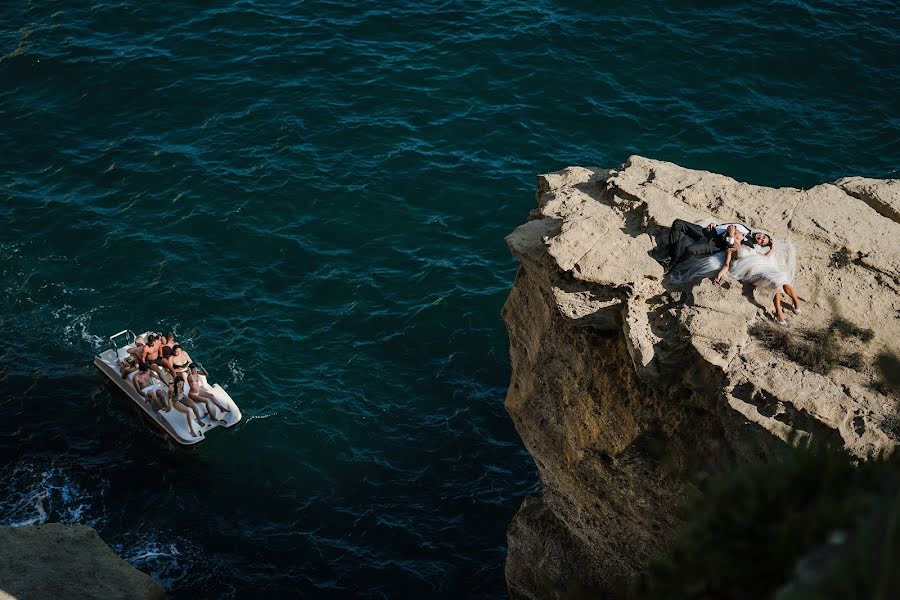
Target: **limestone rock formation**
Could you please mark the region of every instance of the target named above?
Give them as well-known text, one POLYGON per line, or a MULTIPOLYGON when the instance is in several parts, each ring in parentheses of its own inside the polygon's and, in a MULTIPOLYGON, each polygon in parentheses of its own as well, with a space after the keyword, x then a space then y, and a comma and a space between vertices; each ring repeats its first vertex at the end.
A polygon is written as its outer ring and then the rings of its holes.
POLYGON ((33 527, 0 527, 0 600, 14 599, 49 598, 61 599, 70 598, 116 600, 162 600, 167 596, 160 584, 116 555, 91 527, 80 525, 47 524, 33 527))
POLYGON ((881 180, 856 177, 847 177, 838 180, 834 183, 851 195, 863 201, 884 216, 900 224, 900 180, 881 180))
POLYGON ((878 389, 873 362, 879 351, 900 351, 900 221, 897 217, 900 181, 851 178, 806 189, 756 187, 724 176, 634 156, 617 170, 575 167, 538 177, 537 208, 506 240, 521 265, 502 313, 509 333, 512 376, 505 405, 540 472, 543 498, 527 498, 509 528, 506 573, 511 598, 627 596, 653 552, 667 547, 679 522, 677 509, 687 492, 730 460, 770 460, 791 436, 834 439, 859 458, 897 446, 897 399, 878 389), (773 308, 750 287, 734 282, 718 286, 708 279, 679 287, 670 284, 658 259, 665 256, 668 227, 675 218, 741 222, 793 241, 799 254, 796 288, 803 304, 803 315, 787 315, 791 329, 825 327, 837 314, 875 331, 875 338, 860 348, 864 365, 857 370, 841 367, 821 376, 769 349, 747 331, 753 324, 770 318, 773 308), (845 266, 833 266, 833 256, 843 248, 851 260, 845 266))

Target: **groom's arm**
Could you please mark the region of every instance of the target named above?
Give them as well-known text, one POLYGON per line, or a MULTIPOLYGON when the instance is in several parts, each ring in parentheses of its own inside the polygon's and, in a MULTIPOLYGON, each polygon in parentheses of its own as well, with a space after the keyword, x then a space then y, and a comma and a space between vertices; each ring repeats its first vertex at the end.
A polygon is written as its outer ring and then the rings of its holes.
POLYGON ((728 246, 732 248, 738 248, 740 245, 744 237, 743 233, 737 230, 734 224, 729 225, 725 233, 725 241, 728 246))

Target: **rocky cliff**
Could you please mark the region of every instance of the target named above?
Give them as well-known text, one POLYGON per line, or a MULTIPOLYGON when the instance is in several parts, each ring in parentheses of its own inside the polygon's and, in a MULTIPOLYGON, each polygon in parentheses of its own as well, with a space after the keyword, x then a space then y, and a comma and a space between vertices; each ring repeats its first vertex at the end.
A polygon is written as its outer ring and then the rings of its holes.
POLYGON ((70 598, 115 600, 164 600, 166 595, 161 585, 117 556, 92 528, 81 525, 48 524, 34 527, 0 527, 0 600, 43 598, 63 599, 70 598))
POLYGON ((897 351, 900 338, 900 181, 848 178, 807 189, 757 187, 719 175, 634 156, 618 169, 573 167, 538 177, 537 208, 506 240, 521 265, 502 313, 509 333, 512 376, 505 405, 541 473, 542 498, 526 498, 508 530, 507 580, 511 598, 627 596, 653 552, 666 548, 680 522, 677 510, 686 493, 730 461, 771 460, 789 439, 829 439, 860 458, 897 446, 897 401, 879 382, 878 355, 897 351), (772 307, 750 287, 734 282, 718 286, 708 279, 679 287, 670 284, 658 259, 665 257, 668 226, 674 219, 738 221, 793 241, 800 253, 795 287, 802 301, 802 315, 787 313, 789 331, 825 330, 837 316, 874 332, 874 339, 847 341, 856 358, 853 367, 838 366, 823 374, 791 360, 751 333, 754 324, 770 321, 772 307))

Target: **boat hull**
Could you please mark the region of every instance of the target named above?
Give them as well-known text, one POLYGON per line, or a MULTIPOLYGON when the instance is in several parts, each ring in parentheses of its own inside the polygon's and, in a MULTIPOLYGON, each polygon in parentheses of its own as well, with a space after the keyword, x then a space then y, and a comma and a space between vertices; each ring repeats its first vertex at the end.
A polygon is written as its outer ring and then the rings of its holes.
MULTIPOLYGON (((94 365, 132 401, 149 419, 154 425, 178 444, 184 446, 192 446, 204 441, 209 431, 221 427, 229 428, 239 423, 243 416, 236 404, 222 387, 217 384, 210 386, 205 377, 201 377, 201 389, 212 394, 230 412, 224 412, 213 407, 214 414, 208 415, 204 404, 198 404, 203 426, 194 421, 193 426, 197 436, 191 436, 184 414, 173 409, 167 412, 156 410, 135 388, 132 382, 133 373, 122 379, 121 371, 117 365, 118 361, 126 355, 130 345, 120 348, 111 348, 97 355, 94 359, 94 365)), ((191 419, 195 418, 192 412, 191 419)))

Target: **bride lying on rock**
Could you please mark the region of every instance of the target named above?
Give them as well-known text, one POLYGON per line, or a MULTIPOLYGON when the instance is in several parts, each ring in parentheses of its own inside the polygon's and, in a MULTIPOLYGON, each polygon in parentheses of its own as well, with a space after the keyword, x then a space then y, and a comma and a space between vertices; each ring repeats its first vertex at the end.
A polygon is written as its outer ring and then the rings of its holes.
POLYGON ((738 231, 733 231, 733 226, 729 228, 728 235, 735 238, 735 244, 725 251, 692 259, 673 269, 670 275, 672 283, 680 284, 713 275, 716 284, 727 278, 751 284, 768 293, 773 300, 776 321, 780 324, 786 324, 782 308, 782 289, 792 300, 794 314, 800 314, 799 301, 792 286, 796 265, 796 248, 789 240, 780 240, 775 244, 770 235, 764 232, 753 232, 755 246, 751 247, 739 244, 743 235, 738 231))

